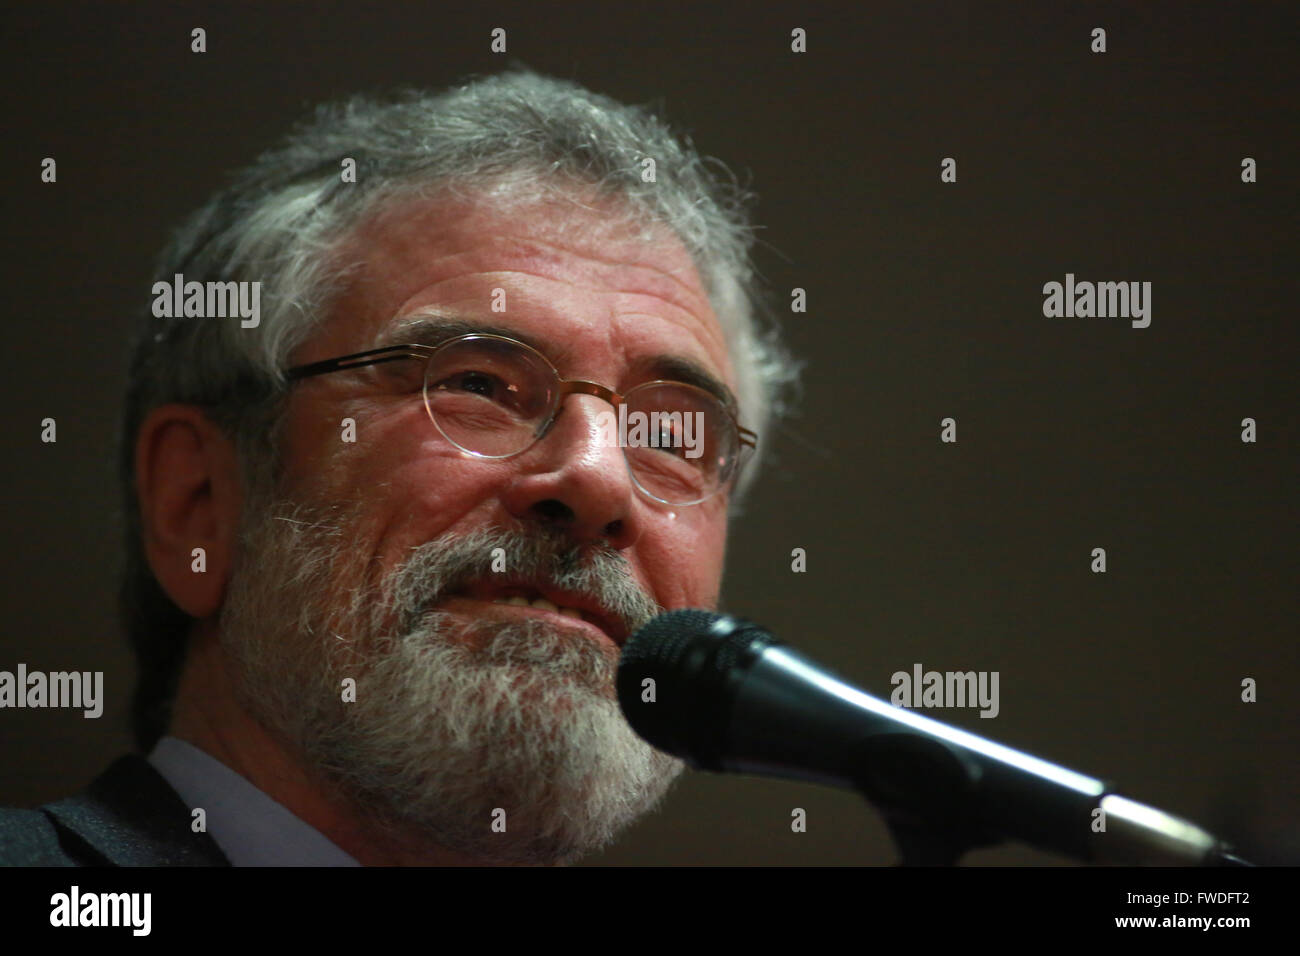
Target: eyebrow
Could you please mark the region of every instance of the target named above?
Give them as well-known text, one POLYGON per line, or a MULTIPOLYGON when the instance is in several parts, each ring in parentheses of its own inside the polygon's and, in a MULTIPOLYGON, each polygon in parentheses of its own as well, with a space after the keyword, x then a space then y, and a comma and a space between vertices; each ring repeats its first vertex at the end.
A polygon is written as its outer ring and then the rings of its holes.
MULTIPOLYGON (((454 313, 436 313, 422 312, 394 320, 376 339, 374 347, 414 344, 435 347, 460 336, 475 334, 492 334, 514 339, 528 345, 546 357, 554 364, 564 364, 571 356, 571 350, 554 342, 543 342, 528 334, 515 329, 474 320, 454 313)), ((739 406, 731 390, 718 378, 695 361, 679 355, 663 354, 637 361, 635 369, 659 379, 678 382, 694 386, 710 393, 735 413, 739 406)))
POLYGON ((376 340, 375 347, 414 344, 435 347, 460 336, 475 334, 489 334, 512 338, 526 344, 550 358, 550 351, 562 359, 568 357, 567 350, 544 343, 527 334, 514 329, 471 320, 451 313, 441 314, 420 313, 396 320, 385 329, 376 340))

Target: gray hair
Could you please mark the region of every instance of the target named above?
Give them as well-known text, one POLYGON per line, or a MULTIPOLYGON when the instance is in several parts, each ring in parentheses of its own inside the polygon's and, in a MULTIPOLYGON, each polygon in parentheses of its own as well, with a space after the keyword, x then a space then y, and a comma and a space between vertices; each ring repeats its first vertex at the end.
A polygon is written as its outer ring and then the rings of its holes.
MULTIPOLYGON (((277 479, 280 411, 287 390, 283 370, 289 354, 321 324, 348 271, 334 255, 359 221, 394 201, 447 188, 523 200, 564 197, 583 184, 618 202, 631 220, 668 227, 691 255, 727 341, 736 375, 741 423, 759 432, 760 454, 797 370, 780 341, 749 256, 754 236, 747 209, 753 198, 718 161, 700 156, 688 137, 678 138, 654 113, 524 69, 467 82, 443 92, 406 91, 384 99, 360 96, 319 108, 278 146, 259 157, 179 228, 160 258, 155 276, 168 282, 178 272, 189 282, 260 281, 262 321, 253 329, 237 322, 147 316, 133 347, 120 436, 120 470, 124 494, 126 553, 121 596, 123 618, 142 671, 131 714, 137 745, 146 750, 166 731, 191 619, 163 593, 144 556, 134 470, 134 440, 147 413, 162 404, 200 405, 234 442, 248 488, 265 488, 277 479), (356 183, 341 181, 344 160, 356 162, 356 183), (655 182, 642 181, 644 158, 655 159, 655 182)), ((742 472, 733 502, 741 499, 757 471, 756 459, 742 472)))

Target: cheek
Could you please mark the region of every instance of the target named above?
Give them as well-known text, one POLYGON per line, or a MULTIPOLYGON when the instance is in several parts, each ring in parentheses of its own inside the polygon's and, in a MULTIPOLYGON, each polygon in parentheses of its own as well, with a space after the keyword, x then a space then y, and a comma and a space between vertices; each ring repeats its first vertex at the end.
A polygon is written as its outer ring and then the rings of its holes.
POLYGON ((418 447, 418 443, 403 450, 390 446, 380 469, 372 470, 367 479, 373 503, 368 510, 376 523, 374 547, 386 567, 406 559, 412 549, 450 532, 464 534, 479 528, 500 523, 499 494, 503 468, 502 464, 471 459, 444 448, 418 447))
POLYGON ((659 535, 644 537, 635 549, 649 579, 654 597, 668 609, 690 607, 711 609, 717 606, 725 557, 725 517, 721 516, 700 520, 687 519, 682 508, 675 519, 663 518, 667 526, 659 535))
POLYGON ((325 412, 291 409, 286 442, 286 474, 290 493, 323 504, 349 504, 358 506, 362 519, 352 546, 379 555, 384 568, 413 548, 443 533, 494 498, 494 482, 500 481, 500 465, 468 458, 450 447, 435 433, 421 404, 399 410, 381 404, 353 402, 325 412))

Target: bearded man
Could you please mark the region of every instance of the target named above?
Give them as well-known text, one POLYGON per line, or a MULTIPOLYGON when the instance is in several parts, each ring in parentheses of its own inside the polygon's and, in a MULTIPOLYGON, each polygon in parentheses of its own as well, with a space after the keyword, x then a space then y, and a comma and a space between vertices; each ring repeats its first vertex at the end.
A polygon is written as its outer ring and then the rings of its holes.
POLYGON ((569 862, 604 845, 663 798, 682 765, 639 740, 620 715, 613 688, 621 645, 660 610, 718 605, 727 528, 792 365, 761 318, 749 254, 748 198, 652 115, 567 83, 523 71, 480 79, 448 91, 327 106, 238 176, 180 229, 159 263, 160 291, 133 351, 121 439, 126 521, 125 622, 142 671, 132 713, 139 754, 122 757, 83 794, 32 811, 0 811, 0 860, 21 864, 377 865, 569 862), (611 410, 656 423, 648 437, 610 439, 611 410), (256 318, 211 306, 213 288, 259 306, 256 318))

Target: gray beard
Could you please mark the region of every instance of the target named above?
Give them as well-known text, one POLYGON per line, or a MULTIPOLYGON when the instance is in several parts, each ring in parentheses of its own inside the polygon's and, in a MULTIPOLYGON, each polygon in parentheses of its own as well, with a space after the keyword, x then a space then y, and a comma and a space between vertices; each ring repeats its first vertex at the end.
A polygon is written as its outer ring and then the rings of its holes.
POLYGON ((411 558, 375 583, 367 581, 371 562, 350 545, 358 509, 249 501, 234 572, 221 614, 221 643, 231 662, 238 702, 324 786, 347 803, 364 826, 393 840, 444 848, 485 863, 566 863, 601 847, 660 801, 684 765, 644 743, 627 725, 614 696, 617 650, 533 619, 512 623, 482 620, 465 629, 432 606, 470 582, 490 577, 493 549, 502 548, 508 570, 595 596, 634 630, 661 610, 633 580, 621 555, 609 548, 573 548, 549 533, 488 531, 462 536, 445 535, 412 551, 411 558), (355 680, 355 701, 344 702, 345 678, 355 680))

